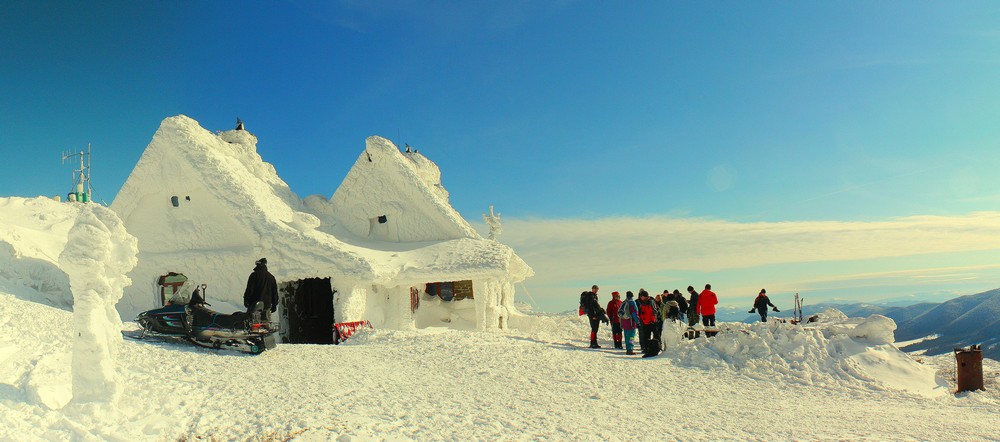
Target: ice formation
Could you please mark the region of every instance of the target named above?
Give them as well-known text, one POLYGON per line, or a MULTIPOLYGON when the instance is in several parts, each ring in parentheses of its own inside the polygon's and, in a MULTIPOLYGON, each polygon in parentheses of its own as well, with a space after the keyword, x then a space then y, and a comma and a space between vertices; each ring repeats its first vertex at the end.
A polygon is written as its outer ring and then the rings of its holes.
POLYGON ((67 243, 59 258, 60 267, 68 274, 74 299, 73 316, 75 334, 72 351, 72 389, 74 402, 114 402, 119 394, 114 363, 118 345, 122 340, 122 323, 115 306, 123 293, 123 288, 132 283, 126 275, 136 265, 136 239, 127 233, 121 221, 111 210, 95 204, 82 204, 76 222, 68 233, 67 243))
MULTIPOLYGON (((121 339, 122 323, 114 306, 130 281, 125 275, 136 263, 136 239, 126 232, 123 223, 111 210, 94 204, 62 203, 42 197, 36 198, 0 198, 0 290, 25 300, 73 310, 72 327, 63 330, 60 323, 46 326, 72 337, 72 347, 62 351, 50 352, 39 358, 26 378, 25 391, 31 401, 50 409, 62 408, 72 399, 77 402, 113 402, 119 390, 116 385, 114 356, 121 339)), ((11 346, 3 352, 19 353, 18 347, 11 346)))

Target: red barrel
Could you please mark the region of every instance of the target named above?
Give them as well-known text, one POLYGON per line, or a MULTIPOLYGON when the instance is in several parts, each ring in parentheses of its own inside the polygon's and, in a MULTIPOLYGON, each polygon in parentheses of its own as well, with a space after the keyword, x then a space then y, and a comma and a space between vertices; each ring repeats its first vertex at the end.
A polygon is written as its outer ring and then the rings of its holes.
POLYGON ((960 348, 953 350, 955 351, 957 366, 956 376, 957 384, 957 392, 980 390, 984 390, 983 372, 982 365, 983 358, 981 349, 979 345, 974 345, 968 348, 960 348))

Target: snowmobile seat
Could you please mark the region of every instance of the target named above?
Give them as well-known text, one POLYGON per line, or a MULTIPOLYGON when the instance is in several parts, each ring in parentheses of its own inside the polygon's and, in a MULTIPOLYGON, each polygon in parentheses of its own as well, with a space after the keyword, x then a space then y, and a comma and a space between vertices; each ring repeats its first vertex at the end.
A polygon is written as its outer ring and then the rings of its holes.
POLYGON ((202 304, 191 308, 193 316, 193 325, 196 327, 212 327, 212 326, 229 329, 246 329, 248 316, 245 312, 237 312, 228 315, 218 313, 205 307, 202 304))

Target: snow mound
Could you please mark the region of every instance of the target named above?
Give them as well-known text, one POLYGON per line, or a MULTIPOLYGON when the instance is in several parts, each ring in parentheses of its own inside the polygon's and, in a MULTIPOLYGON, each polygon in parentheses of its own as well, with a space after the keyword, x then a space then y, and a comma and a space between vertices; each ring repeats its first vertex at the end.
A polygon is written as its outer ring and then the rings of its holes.
MULTIPOLYGON (((662 335, 666 348, 656 360, 665 359, 675 366, 707 370, 729 369, 756 380, 771 382, 778 380, 793 385, 840 389, 847 388, 866 390, 899 391, 926 397, 935 397, 949 394, 945 380, 937 378, 934 368, 922 365, 893 345, 895 324, 891 319, 878 315, 862 318, 849 318, 838 310, 832 309, 819 315, 817 322, 795 325, 773 321, 766 323, 721 323, 719 335, 707 339, 702 333, 697 339, 685 339, 686 325, 666 323, 662 335)), ((580 331, 589 329, 586 318, 573 312, 558 314, 527 314, 511 318, 512 333, 545 342, 564 340, 563 346, 578 342, 584 334, 580 331)))
POLYGON ((26 300, 37 302, 69 310, 74 302, 69 290, 70 281, 67 274, 59 267, 58 258, 66 244, 69 232, 80 210, 81 204, 61 203, 45 197, 29 198, 10 197, 0 199, 0 289, 26 300))
POLYGON ((940 396, 948 393, 945 380, 936 378, 935 369, 920 364, 893 345, 895 324, 892 320, 880 315, 873 315, 867 318, 848 318, 842 313, 832 309, 822 314, 817 322, 795 325, 778 322, 747 324, 725 323, 717 336, 710 338, 702 336, 694 340, 678 339, 685 327, 666 324, 663 338, 673 340, 665 354, 677 365, 707 369, 731 367, 750 377, 762 380, 781 378, 791 384, 826 386, 846 384, 862 388, 901 390, 923 396, 940 396))

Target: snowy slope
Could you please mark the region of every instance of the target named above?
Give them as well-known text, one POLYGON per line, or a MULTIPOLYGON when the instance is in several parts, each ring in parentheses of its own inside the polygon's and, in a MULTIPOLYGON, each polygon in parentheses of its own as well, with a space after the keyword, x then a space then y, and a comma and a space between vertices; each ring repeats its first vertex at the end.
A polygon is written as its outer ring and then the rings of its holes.
POLYGON ((428 329, 416 331, 377 331, 356 336, 342 346, 282 345, 257 357, 170 344, 125 340, 116 366, 124 391, 116 407, 96 408, 71 404, 60 407, 70 387, 65 360, 70 349, 69 313, 0 292, 0 440, 171 440, 202 437, 224 440, 292 437, 296 440, 480 440, 823 439, 988 439, 1000 434, 1000 398, 997 381, 1000 365, 987 360, 987 392, 937 395, 935 381, 922 377, 947 365, 949 361, 927 360, 941 366, 917 364, 889 344, 875 344, 848 333, 864 320, 830 321, 832 328, 807 331, 790 326, 726 324, 736 329, 715 338, 680 342, 656 359, 625 357, 621 351, 584 349, 585 322, 577 316, 553 315, 535 317, 533 329, 500 333, 428 329), (638 418, 642 412, 670 425, 626 425, 629 415, 638 418), (898 379, 883 378, 882 367, 892 367, 898 379))

